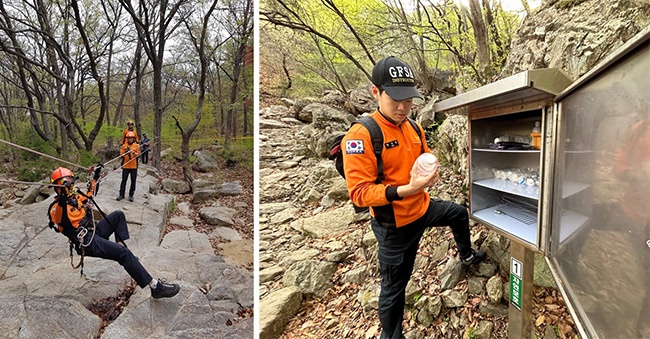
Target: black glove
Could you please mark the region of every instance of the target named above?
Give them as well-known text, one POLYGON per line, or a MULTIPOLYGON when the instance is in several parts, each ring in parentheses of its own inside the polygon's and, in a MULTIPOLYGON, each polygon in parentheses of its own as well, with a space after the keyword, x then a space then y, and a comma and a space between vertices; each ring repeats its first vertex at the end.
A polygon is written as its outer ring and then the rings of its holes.
POLYGON ((100 163, 95 167, 93 179, 96 180, 98 180, 100 177, 101 172, 103 168, 103 165, 100 163))
POLYGON ((52 228, 55 232, 59 233, 59 229, 57 225, 55 225, 51 220, 48 224, 49 228, 52 228))
POLYGON ((72 190, 71 189, 72 184, 71 181, 65 180, 64 179, 63 183, 67 190, 65 191, 69 194, 70 194, 72 190))

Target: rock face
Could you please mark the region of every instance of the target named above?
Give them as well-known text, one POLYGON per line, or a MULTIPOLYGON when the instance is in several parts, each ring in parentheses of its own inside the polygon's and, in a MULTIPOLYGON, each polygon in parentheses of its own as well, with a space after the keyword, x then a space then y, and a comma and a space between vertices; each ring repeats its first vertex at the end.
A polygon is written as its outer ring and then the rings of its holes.
MULTIPOLYGON (((148 288, 137 288, 119 317, 106 327, 101 338, 193 338, 198 337, 221 338, 251 338, 253 334, 253 319, 240 319, 237 313, 243 307, 252 307, 254 303, 252 273, 226 263, 222 257, 215 255, 207 236, 195 231, 173 231, 163 236, 166 217, 173 196, 149 194, 150 188, 156 184, 157 178, 149 175, 139 176, 134 202, 114 201, 121 177, 117 174, 106 176, 95 200, 104 212, 122 210, 126 215, 131 237, 126 243, 152 275, 180 284, 181 290, 177 297, 166 299, 152 299, 148 288), (208 285, 213 288, 201 291, 200 287, 208 285)), ((49 197, 43 201, 22 206, 4 207, 0 227, 0 285, 0 335, 15 338, 79 338, 98 337, 101 323, 99 317, 89 311, 88 307, 98 300, 116 296, 132 280, 116 261, 85 257, 84 278, 69 266, 67 239, 47 227, 46 211, 53 198, 49 197)), ((74 255, 75 264, 80 256, 74 255)))
POLYGON ((545 3, 536 14, 526 19, 518 30, 512 42, 512 48, 502 72, 503 78, 523 70, 542 68, 560 68, 571 78, 575 80, 588 71, 611 52, 650 24, 650 2, 643 0, 615 0, 609 1, 591 0, 572 2, 564 0, 553 0, 545 3))

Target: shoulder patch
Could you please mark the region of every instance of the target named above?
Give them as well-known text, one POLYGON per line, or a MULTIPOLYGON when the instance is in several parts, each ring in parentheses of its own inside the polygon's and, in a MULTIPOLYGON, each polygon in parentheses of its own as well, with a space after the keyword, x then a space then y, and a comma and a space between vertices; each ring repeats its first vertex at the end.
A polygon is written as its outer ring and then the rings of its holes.
POLYGON ((362 154, 364 153, 364 149, 363 140, 346 140, 346 154, 362 154))

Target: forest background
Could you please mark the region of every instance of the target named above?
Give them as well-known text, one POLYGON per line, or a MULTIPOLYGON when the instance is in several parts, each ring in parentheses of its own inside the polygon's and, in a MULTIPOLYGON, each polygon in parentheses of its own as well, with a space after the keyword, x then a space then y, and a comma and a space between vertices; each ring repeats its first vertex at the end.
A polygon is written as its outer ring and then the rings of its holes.
MULTIPOLYGON (((160 169, 161 151, 168 148, 173 149, 169 156, 182 159, 185 179, 190 180, 189 162, 191 157, 190 149, 217 143, 223 146, 221 155, 232 161, 242 161, 252 172, 253 124, 253 28, 254 0, 220 0, 130 1, 27 0, 0 2, 0 136, 4 140, 85 166, 100 161, 95 154, 102 149, 116 149, 127 120, 134 120, 138 134, 147 133, 152 140, 151 163, 160 169)), ((16 174, 19 180, 35 181, 43 179, 56 166, 51 160, 2 144, 0 150, 6 164, 2 171, 16 174)))
MULTIPOLYGON (((494 81, 499 74, 509 52, 511 39, 523 18, 540 5, 540 1, 522 0, 329 0, 314 1, 290 0, 263 0, 260 6, 260 86, 260 97, 282 97, 321 96, 324 90, 336 89, 347 94, 359 86, 368 84, 373 64, 387 55, 397 56, 411 65, 420 83, 420 89, 426 97, 436 89, 436 72, 444 72, 457 82, 456 88, 452 89, 453 94, 494 81)), ((566 0, 556 2, 576 2, 566 0)))

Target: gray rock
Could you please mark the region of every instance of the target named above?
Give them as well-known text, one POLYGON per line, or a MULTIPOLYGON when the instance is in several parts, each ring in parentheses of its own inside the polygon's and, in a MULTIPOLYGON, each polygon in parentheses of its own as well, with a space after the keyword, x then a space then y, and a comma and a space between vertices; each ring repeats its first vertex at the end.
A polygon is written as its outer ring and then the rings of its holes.
POLYGON ((193 164, 192 163, 192 168, 198 171, 203 173, 210 172, 214 171, 218 169, 218 163, 208 151, 195 151, 193 155, 197 158, 193 164))
POLYGON ((491 303, 484 299, 479 305, 479 313, 490 316, 499 317, 508 315, 509 310, 507 305, 501 304, 495 304, 491 303))
POLYGON ((19 202, 20 205, 25 205, 29 204, 34 203, 37 197, 39 196, 41 188, 40 186, 33 185, 27 190, 25 194, 19 202))
POLYGON ((361 289, 360 290, 357 296, 357 299, 361 306, 361 309, 366 312, 378 309, 378 298, 380 291, 380 287, 377 285, 372 285, 361 289))
POLYGON ((79 302, 68 298, 33 296, 28 296, 3 293, 0 299, 0 330, 6 337, 39 338, 46 336, 50 338, 70 338, 72 333, 76 337, 82 338, 84 333, 98 333, 100 326, 100 319, 86 308, 79 302))
POLYGON ((243 188, 241 182, 242 181, 234 181, 232 182, 228 182, 221 184, 220 189, 219 187, 218 193, 221 195, 230 196, 234 196, 243 194, 243 188))
MULTIPOLYGON (((490 321, 483 320, 479 322, 478 326, 474 329, 472 338, 481 339, 488 339, 492 338, 492 332, 494 328, 494 324, 490 321)), ((467 328, 466 333, 468 333, 469 329, 468 330, 467 328)))
POLYGON ((337 251, 330 253, 326 254, 324 258, 325 261, 338 263, 343 261, 348 257, 349 253, 348 251, 343 250, 341 251, 337 251))
POLYGON ((353 109, 357 115, 374 111, 377 107, 376 102, 370 91, 370 85, 363 85, 358 87, 351 91, 349 100, 353 109))
POLYGON ((462 307, 467 301, 468 297, 467 293, 459 291, 453 290, 444 290, 442 294, 444 306, 448 308, 455 308, 462 307))
POLYGON ((489 299, 492 303, 496 303, 500 302, 503 296, 503 283, 498 275, 493 277, 489 278, 486 286, 486 291, 489 299))
POLYGON ((284 286, 295 286, 299 287, 301 292, 306 295, 321 297, 327 289, 332 286, 331 278, 336 269, 336 264, 328 262, 313 260, 308 260, 306 261, 296 262, 289 267, 285 273, 283 279, 284 286))
POLYGON ((316 249, 307 249, 305 250, 298 250, 290 252, 288 256, 284 257, 280 262, 280 266, 289 267, 294 263, 314 259, 319 255, 320 251, 316 249))
POLYGON ((331 237, 339 235, 346 231, 354 216, 354 210, 350 207, 343 207, 334 210, 325 212, 315 216, 303 219, 300 219, 291 223, 291 227, 315 238, 320 238, 331 237))
POLYGON ((193 202, 195 203, 199 203, 207 201, 216 199, 218 195, 218 190, 214 187, 202 187, 200 188, 196 188, 193 193, 193 202))
POLYGON ((487 277, 491 277, 495 274, 497 269, 496 266, 490 263, 485 262, 481 262, 478 266, 478 271, 481 276, 487 277))
POLYGON ((484 289, 485 282, 485 278, 479 277, 471 277, 467 279, 467 290, 468 294, 473 295, 480 295, 483 293, 484 289))
POLYGON ((214 236, 225 239, 226 240, 230 242, 242 240, 242 238, 240 234, 235 230, 229 227, 220 227, 218 226, 213 228, 210 234, 210 236, 214 236))
POLYGON ((264 283, 272 280, 283 273, 285 269, 279 266, 271 266, 271 267, 264 269, 260 270, 259 273, 259 279, 260 283, 264 283))
POLYGON ((541 254, 535 252, 534 259, 534 263, 533 280, 535 285, 545 287, 557 288, 557 284, 545 259, 541 254))
POLYGON ((283 224, 295 219, 298 213, 299 209, 294 207, 291 207, 287 206, 286 208, 271 216, 270 219, 270 224, 272 225, 279 224, 283 224))
POLYGON ((162 182, 163 188, 168 192, 178 194, 183 194, 187 193, 191 191, 191 189, 188 183, 184 181, 173 180, 171 179, 166 178, 162 180, 162 182))
POLYGON ((604 2, 596 0, 574 2, 575 6, 564 8, 556 4, 542 6, 535 15, 527 18, 519 28, 512 41, 511 51, 502 70, 502 78, 523 70, 542 68, 560 68, 571 78, 575 80, 590 70, 600 61, 621 45, 650 24, 650 10, 644 1, 615 0, 604 2))
POLYGON ((426 326, 430 326, 433 320, 439 316, 441 309, 442 305, 442 301, 440 296, 423 296, 414 305, 419 311, 417 318, 422 324, 426 326))
POLYGON ((298 288, 294 286, 290 286, 271 293, 265 298, 260 301, 260 328, 259 339, 273 339, 282 332, 284 328, 289 321, 298 311, 302 301, 302 294, 298 288))
POLYGON ((344 283, 357 283, 357 284, 361 283, 367 278, 369 274, 368 273, 365 266, 361 266, 356 268, 355 268, 347 272, 341 277, 341 281, 344 283))
POLYGON ((184 226, 189 228, 194 227, 194 221, 191 219, 185 216, 180 216, 182 217, 173 217, 169 219, 169 224, 176 225, 184 226))
POLYGON ((226 207, 204 207, 199 210, 199 214, 207 223, 211 225, 226 226, 232 226, 234 223, 232 219, 237 212, 236 210, 226 207))
POLYGON ((291 126, 287 124, 276 120, 266 119, 259 119, 259 126, 260 130, 265 129, 281 129, 288 128, 291 126))
POLYGON ((460 260, 454 257, 449 259, 445 266, 440 273, 441 287, 442 290, 448 290, 454 287, 464 277, 465 271, 460 263, 460 260))
POLYGON ((259 205, 259 212, 261 215, 266 214, 274 214, 286 209, 292 207, 291 203, 287 202, 281 202, 279 203, 264 203, 259 205))
POLYGON ((261 109, 259 113, 260 117, 271 118, 278 118, 290 116, 290 109, 286 105, 295 105, 290 102, 283 99, 283 104, 286 106, 278 105, 272 105, 268 107, 261 109))

